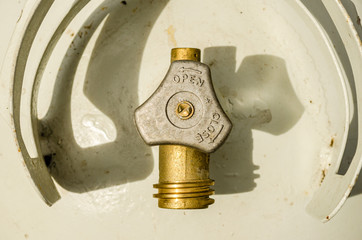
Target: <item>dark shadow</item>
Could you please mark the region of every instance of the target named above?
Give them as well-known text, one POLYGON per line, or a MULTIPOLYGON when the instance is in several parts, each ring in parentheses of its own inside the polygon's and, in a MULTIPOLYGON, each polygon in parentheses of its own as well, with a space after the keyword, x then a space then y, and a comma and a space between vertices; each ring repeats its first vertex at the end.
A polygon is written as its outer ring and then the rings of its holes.
POLYGON ((336 174, 343 175, 347 172, 356 151, 358 138, 357 134, 358 132, 358 121, 356 100, 356 96, 354 78, 350 62, 345 48, 343 42, 333 21, 324 5, 321 0, 302 0, 302 2, 318 21, 324 29, 332 42, 335 49, 342 64, 348 80, 351 89, 352 97, 354 104, 354 114, 351 122, 350 123, 348 137, 346 145, 342 159, 339 167, 336 174))
POLYGON ((47 139, 47 147, 44 151, 53 153, 46 157, 51 174, 60 185, 67 190, 80 193, 144 179, 153 171, 153 161, 150 147, 146 145, 138 135, 133 122, 133 113, 136 107, 140 104, 138 98, 138 80, 140 64, 146 41, 154 23, 168 1, 146 1, 136 0, 127 2, 109 0, 104 2, 103 7, 95 11, 84 24, 82 30, 77 33, 75 39, 69 48, 64 58, 56 80, 53 97, 48 113, 41 121, 40 135, 47 139), (99 25, 107 17, 105 23, 94 48, 86 76, 84 92, 88 99, 101 111, 112 120, 116 128, 117 136, 114 142, 87 148, 81 148, 77 143, 73 135, 71 120, 71 95, 75 73, 81 57, 92 35, 99 25))
POLYGON ((258 55, 248 56, 244 58, 239 68, 236 71, 236 47, 208 47, 204 52, 204 62, 210 66, 216 93, 222 106, 234 125, 232 132, 224 145, 211 156, 210 175, 216 182, 215 188, 216 194, 226 194, 252 191, 256 186, 255 179, 260 176, 253 172, 260 168, 253 163, 253 144, 252 129, 257 129, 275 135, 279 135, 286 132, 296 124, 304 112, 304 108, 296 95, 289 78, 285 61, 281 58, 270 55, 258 55))
MULTIPOLYGON (((358 195, 362 193, 362 177, 359 177, 358 178, 351 192, 349 197, 352 197, 358 195)), ((359 175, 360 176, 361 176, 362 170, 359 175)))
MULTIPOLYGON (((356 95, 354 87, 353 90, 353 94, 354 94, 353 98, 355 105, 355 110, 354 108, 355 115, 353 119, 354 123, 353 124, 355 125, 350 124, 351 138, 353 137, 353 142, 352 146, 354 146, 353 150, 355 150, 348 154, 347 162, 346 160, 342 160, 343 165, 342 163, 340 166, 341 173, 346 173, 357 148, 358 138, 357 131, 358 133, 358 127, 357 123, 358 121, 356 101, 356 95)), ((362 39, 362 34, 361 17, 359 16, 355 6, 352 1, 348 0, 341 0, 342 3, 346 9, 351 18, 351 20, 360 38, 362 39)), ((360 177, 357 180, 350 194, 350 198, 351 197, 358 195, 362 193, 362 177, 360 177)), ((347 155, 347 151, 351 150, 346 148, 344 155, 347 155)), ((353 88, 354 86, 354 79, 349 80, 353 80, 353 88)), ((360 176, 361 176, 362 172, 362 169, 359 175, 360 176)))

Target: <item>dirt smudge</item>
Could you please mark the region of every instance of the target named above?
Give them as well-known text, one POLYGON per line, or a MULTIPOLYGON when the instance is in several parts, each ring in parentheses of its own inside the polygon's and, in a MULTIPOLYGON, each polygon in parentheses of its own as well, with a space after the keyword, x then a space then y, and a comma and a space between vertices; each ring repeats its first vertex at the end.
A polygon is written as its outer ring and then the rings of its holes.
POLYGON ((175 38, 175 31, 176 31, 174 27, 172 26, 174 25, 170 25, 168 29, 166 30, 168 35, 169 42, 175 47, 177 46, 177 42, 175 38))

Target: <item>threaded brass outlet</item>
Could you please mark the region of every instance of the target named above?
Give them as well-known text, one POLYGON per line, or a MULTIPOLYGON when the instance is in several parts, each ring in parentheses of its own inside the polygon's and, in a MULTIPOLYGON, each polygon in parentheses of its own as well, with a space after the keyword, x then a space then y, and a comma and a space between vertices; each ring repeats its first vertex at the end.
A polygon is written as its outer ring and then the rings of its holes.
POLYGON ((214 181, 209 178, 209 154, 200 151, 194 148, 178 145, 161 145, 159 148, 159 184, 155 184, 154 187, 158 189, 158 193, 153 196, 160 199, 158 201, 158 206, 162 208, 177 209, 196 209, 207 208, 210 204, 214 203, 214 200, 209 198, 210 195, 214 194, 214 190, 210 189, 210 186, 214 185, 214 181))
MULTIPOLYGON (((160 208, 177 209, 200 209, 205 208, 214 203, 214 199, 209 198, 210 195, 214 194, 214 190, 210 189, 210 186, 214 185, 214 181, 209 178, 209 154, 200 151, 194 148, 180 145, 160 145, 159 150, 159 183, 153 186, 158 189, 158 194, 153 195, 158 199, 158 205, 160 208)), ((200 50, 193 48, 176 48, 171 50, 171 62, 179 60, 185 60, 200 61, 200 50)), ((191 111, 186 113, 186 108, 174 112, 186 120, 192 117, 191 111)))

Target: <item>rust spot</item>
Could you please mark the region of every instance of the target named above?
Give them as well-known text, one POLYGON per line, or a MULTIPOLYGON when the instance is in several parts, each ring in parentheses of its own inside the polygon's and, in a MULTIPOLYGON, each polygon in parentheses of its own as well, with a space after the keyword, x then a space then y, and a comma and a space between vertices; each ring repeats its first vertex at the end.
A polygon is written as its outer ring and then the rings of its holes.
POLYGON ((25 239, 28 239, 29 237, 29 235, 28 234, 24 234, 25 239))
POLYGON ((359 16, 357 16, 357 23, 360 27, 361 25, 361 20, 359 16))
POLYGON ((82 38, 83 34, 83 32, 79 32, 78 34, 79 38, 82 38))
POLYGON ((326 219, 329 220, 331 218, 328 216, 326 216, 326 219))
POLYGON ((70 29, 68 29, 66 33, 70 35, 72 37, 75 35, 74 31, 70 29))
POLYGON ((312 100, 309 101, 312 105, 313 101, 312 100))
POLYGON ((293 206, 295 204, 292 202, 290 202, 290 206, 293 206))
POLYGON ((103 11, 109 8, 107 7, 102 7, 101 10, 103 11))
POLYGON ((109 174, 110 172, 111 171, 107 170, 106 169, 105 174, 109 174))
POLYGON ((322 177, 320 183, 321 184, 322 184, 326 176, 326 169, 323 169, 322 172, 322 177))
POLYGON ((22 149, 18 148, 18 152, 21 152, 21 150, 22 149))
POLYGON ((329 145, 331 147, 335 146, 334 145, 334 137, 332 137, 329 145))

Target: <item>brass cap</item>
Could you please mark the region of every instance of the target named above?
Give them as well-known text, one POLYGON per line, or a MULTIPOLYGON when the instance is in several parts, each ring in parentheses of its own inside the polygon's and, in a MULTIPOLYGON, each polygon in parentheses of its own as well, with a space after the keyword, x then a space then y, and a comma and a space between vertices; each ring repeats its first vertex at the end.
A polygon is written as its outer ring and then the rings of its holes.
POLYGON ((185 60, 198 61, 198 62, 200 61, 201 53, 200 49, 194 48, 175 48, 171 50, 171 63, 174 61, 181 60, 185 60))

